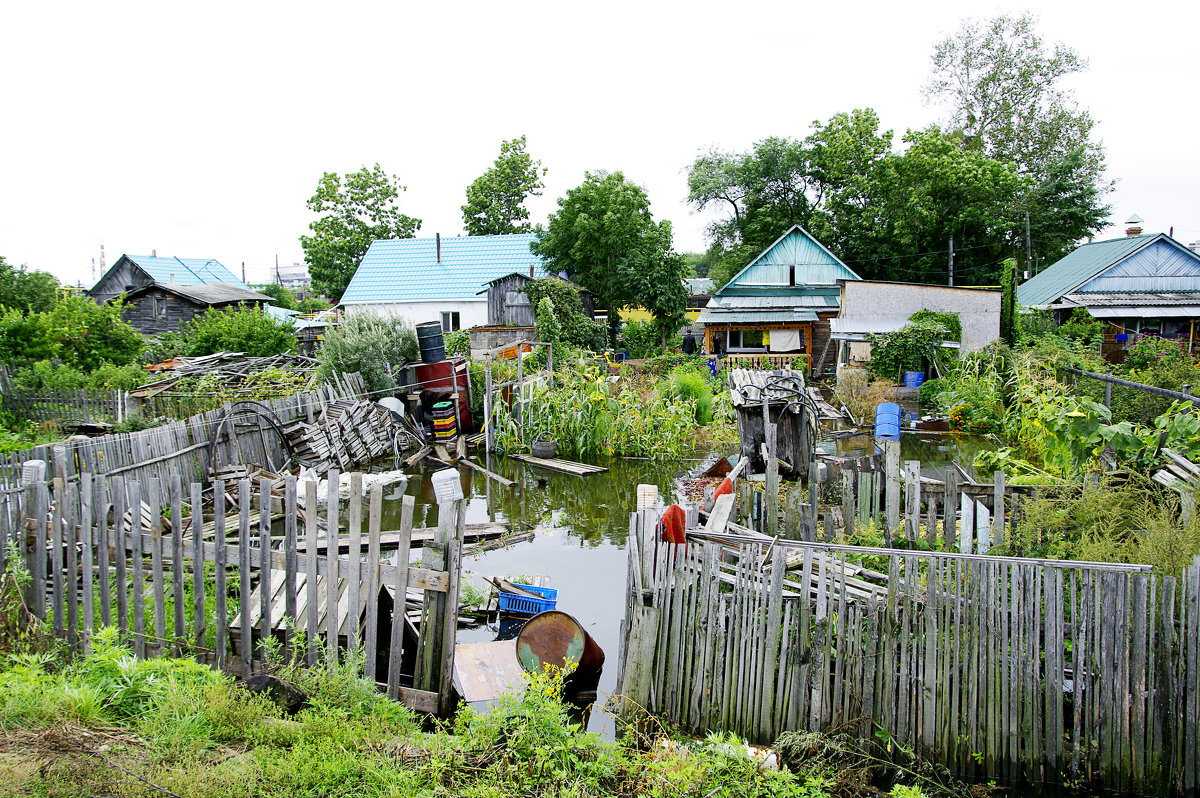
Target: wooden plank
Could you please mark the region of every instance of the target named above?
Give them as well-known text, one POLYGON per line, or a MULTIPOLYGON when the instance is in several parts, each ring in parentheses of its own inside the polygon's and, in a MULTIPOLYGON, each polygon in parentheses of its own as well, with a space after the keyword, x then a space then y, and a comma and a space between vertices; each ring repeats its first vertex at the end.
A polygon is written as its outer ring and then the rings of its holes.
POLYGON ((98 590, 100 599, 100 622, 104 627, 113 625, 111 605, 109 563, 110 534, 108 526, 107 513, 108 503, 107 488, 104 477, 94 479, 95 506, 97 515, 98 590))
MULTIPOLYGON (((68 644, 73 652, 78 652, 78 585, 77 538, 80 507, 79 486, 73 481, 67 485, 65 500, 66 508, 64 515, 63 545, 66 557, 66 628, 68 644)), ((57 499, 61 503, 65 499, 60 495, 57 499)), ((44 582, 40 589, 44 591, 44 582)))
POLYGON ((464 465, 477 472, 484 474, 487 478, 492 480, 505 487, 514 487, 517 483, 491 471, 465 457, 459 457, 457 461, 459 464, 464 465))
POLYGON ((192 482, 190 486, 191 526, 193 546, 192 567, 193 611, 193 622, 194 642, 197 660, 204 661, 204 652, 207 648, 207 623, 205 573, 205 562, 203 554, 203 515, 202 511, 203 487, 200 483, 192 482))
POLYGON ((152 588, 154 619, 154 645, 157 652, 161 653, 166 635, 165 606, 165 590, 163 562, 162 490, 161 481, 156 478, 148 480, 147 502, 150 509, 150 516, 152 588))
POLYGON ((362 561, 362 472, 355 472, 350 475, 350 492, 347 523, 349 540, 348 559, 350 567, 346 577, 347 581, 347 602, 348 608, 347 647, 350 652, 358 651, 360 592, 361 581, 354 566, 362 561))
POLYGON ((82 624, 80 634, 81 647, 84 653, 91 653, 91 639, 95 629, 94 594, 94 560, 93 556, 94 534, 94 524, 103 508, 95 505, 95 485, 91 472, 83 472, 80 483, 81 505, 80 535, 82 624))
MULTIPOLYGON (((271 499, 272 481, 264 478, 260 479, 258 496, 259 506, 259 545, 256 560, 259 576, 260 610, 260 642, 264 664, 271 665, 266 660, 269 649, 265 647, 271 639, 273 631, 272 618, 272 601, 274 594, 272 582, 271 551, 271 499)), ((243 621, 241 633, 248 636, 253 633, 248 624, 243 621)), ((285 563, 293 558, 288 558, 285 551, 285 563)), ((289 617, 294 621, 294 615, 289 617)))
POLYGON ((732 494, 724 494, 718 497, 710 514, 704 531, 709 534, 718 534, 726 530, 733 507, 734 498, 732 494))
POLYGON ((508 454, 509 458, 545 469, 580 476, 606 472, 608 468, 558 459, 547 459, 518 454, 508 454))
POLYGON ((252 672, 253 638, 253 628, 249 621, 252 594, 250 545, 252 536, 251 519, 252 484, 249 479, 241 479, 238 483, 238 509, 237 558, 239 574, 238 606, 237 627, 239 631, 238 649, 242 676, 246 679, 252 672))
POLYGON ((899 441, 885 441, 883 446, 885 455, 886 525, 884 532, 887 545, 891 546, 891 536, 900 528, 900 446, 899 441))
MULTIPOLYGON (((56 500, 53 505, 50 532, 50 578, 52 623, 54 634, 59 637, 64 636, 66 628, 65 623, 63 578, 64 560, 64 540, 65 524, 64 513, 68 503, 64 479, 56 477, 53 481, 53 490, 56 500)), ((38 583, 35 578, 31 588, 45 595, 46 581, 38 583)))
MULTIPOLYGON (((333 667, 338 661, 338 585, 340 576, 338 566, 338 553, 331 545, 326 552, 327 577, 324 583, 326 595, 326 654, 328 667, 333 667)), ((340 475, 337 470, 329 470, 327 481, 326 512, 328 535, 338 529, 339 497, 339 483, 340 475)))
POLYGON ((997 469, 994 473, 994 502, 992 512, 992 545, 999 547, 1004 545, 1006 480, 1004 472, 997 469))
MULTIPOLYGON (((297 481, 295 475, 287 474, 284 480, 284 520, 285 536, 284 540, 285 568, 284 594, 285 598, 285 616, 295 625, 300 620, 297 614, 297 522, 298 508, 297 481)), ((290 658, 295 656, 294 630, 287 630, 286 649, 290 658)))
POLYGON ((170 507, 172 579, 173 620, 174 654, 180 657, 186 633, 185 600, 184 586, 185 580, 185 566, 183 553, 184 539, 182 504, 182 480, 179 472, 171 473, 168 485, 168 496, 170 507))
POLYGON ((306 610, 307 622, 305 627, 308 653, 308 665, 313 668, 317 663, 319 654, 319 639, 317 634, 318 622, 318 604, 319 600, 317 580, 318 574, 318 502, 316 481, 306 481, 305 516, 306 539, 309 544, 305 559, 306 591, 306 610))
POLYGON ((218 669, 224 670, 227 651, 227 622, 226 547, 223 543, 226 539, 225 521, 226 517, 226 489, 224 480, 215 480, 214 485, 214 539, 219 542, 214 548, 214 629, 215 651, 218 669))
MULTIPOLYGON (((380 530, 382 515, 382 486, 376 483, 371 486, 369 493, 368 528, 368 551, 367 562, 369 573, 367 582, 366 599, 364 676, 371 681, 375 681, 378 641, 378 615, 380 584, 379 578, 380 548, 380 530)), ((396 607, 402 607, 405 598, 403 594, 396 594, 396 607)))
POLYGON ((145 519, 141 512, 142 502, 142 486, 140 482, 134 481, 128 484, 129 505, 134 510, 131 522, 132 544, 132 573, 131 577, 133 605, 133 636, 135 654, 139 657, 146 657, 145 595, 143 552, 143 526, 145 519))

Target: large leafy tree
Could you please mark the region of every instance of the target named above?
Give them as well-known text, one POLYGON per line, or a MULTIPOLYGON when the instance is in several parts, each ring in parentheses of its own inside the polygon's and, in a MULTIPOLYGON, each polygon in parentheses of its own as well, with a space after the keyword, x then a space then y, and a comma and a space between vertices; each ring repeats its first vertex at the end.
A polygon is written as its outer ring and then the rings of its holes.
POLYGON ((467 202, 462 208, 465 229, 468 235, 487 235, 531 232, 529 213, 524 204, 529 196, 540 196, 546 169, 526 152, 526 136, 502 142, 500 154, 492 167, 468 186, 466 193, 467 202))
POLYGON ((54 306, 57 296, 58 282, 51 274, 39 271, 28 271, 26 267, 16 267, 6 262, 4 257, 0 255, 0 307, 18 310, 24 313, 36 313, 48 311, 54 306))
POLYGON ((1087 61, 1064 43, 1047 44, 1036 30, 1036 18, 1026 13, 1015 16, 1004 14, 989 20, 966 19, 958 31, 934 46, 931 77, 923 90, 927 100, 949 107, 948 130, 962 134, 964 147, 980 150, 995 160, 1014 164, 1021 175, 1030 178, 1029 189, 1022 199, 1022 210, 1030 213, 1031 227, 1038 227, 1037 247, 1044 255, 1055 256, 1081 237, 1100 230, 1111 208, 1102 201, 1113 184, 1104 177, 1105 156, 1102 145, 1091 137, 1095 122, 1063 86, 1063 79, 1086 69, 1087 61), (1048 214, 1053 219, 1037 219, 1048 214))
POLYGON ((300 239, 314 288, 335 301, 340 298, 372 241, 379 239, 412 237, 420 227, 421 220, 402 214, 395 203, 404 188, 395 177, 391 177, 377 164, 346 175, 344 180, 336 173, 326 171, 319 182, 316 192, 307 202, 307 207, 320 217, 310 224, 313 235, 302 235, 300 239))
POLYGON ((683 259, 672 249, 672 229, 669 221, 656 222, 652 217, 645 189, 627 180, 620 171, 586 173, 584 182, 558 200, 559 211, 550 215, 547 227, 538 231, 538 240, 531 245, 533 252, 543 258, 550 270, 565 273, 594 294, 597 302, 610 308, 610 323, 617 324, 617 307, 627 304, 641 305, 652 313, 665 334, 674 332, 682 319, 686 301, 681 282, 683 259))

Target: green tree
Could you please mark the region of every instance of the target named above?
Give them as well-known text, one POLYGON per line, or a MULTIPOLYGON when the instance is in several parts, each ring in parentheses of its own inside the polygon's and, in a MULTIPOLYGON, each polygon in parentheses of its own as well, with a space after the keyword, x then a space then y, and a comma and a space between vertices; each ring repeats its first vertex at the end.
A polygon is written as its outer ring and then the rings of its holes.
POLYGON ((928 101, 949 107, 949 130, 962 133, 965 147, 982 151, 995 160, 1014 163, 1021 174, 1030 178, 1030 189, 1022 202, 1039 234, 1036 238, 1045 255, 1056 255, 1082 237, 1102 229, 1111 207, 1101 202, 1113 184, 1104 178, 1105 158, 1103 147, 1091 137, 1095 122, 1062 85, 1063 79, 1085 70, 1088 62, 1064 43, 1047 44, 1036 30, 1036 18, 1027 12, 1017 16, 1003 14, 989 20, 965 19, 958 31, 934 46, 931 76, 923 91, 928 101))
POLYGON ((261 289, 260 292, 272 298, 274 305, 287 310, 295 310, 297 307, 297 300, 294 292, 278 284, 269 284, 261 289))
POLYGON ((380 239, 413 237, 422 221, 400 213, 394 202, 405 189, 394 176, 390 178, 378 164, 346 175, 344 180, 335 172, 325 172, 313 196, 307 201, 307 208, 321 216, 309 225, 314 235, 301 235, 300 240, 312 280, 313 288, 336 301, 340 298, 372 241, 380 239))
POLYGON ((530 232, 529 213, 524 204, 528 197, 541 195, 544 184, 542 180, 547 171, 525 151, 526 138, 523 134, 520 138, 501 142, 501 150, 492 167, 474 181, 466 190, 467 203, 462 208, 465 229, 468 235, 491 235, 530 232))
POLYGON ((1004 261, 1002 265, 1003 272, 1002 279, 1002 299, 1000 323, 1000 337, 1008 346, 1013 346, 1015 342, 1017 333, 1016 316, 1017 301, 1016 296, 1018 282, 1017 277, 1017 263, 1015 259, 1009 258, 1004 261))
POLYGON ((617 307, 627 304, 641 305, 651 312, 665 328, 681 317, 686 300, 680 280, 683 260, 672 250, 672 229, 669 221, 654 222, 645 189, 628 181, 620 171, 612 173, 586 173, 584 182, 558 200, 559 210, 551 215, 546 229, 538 229, 538 238, 530 248, 546 262, 548 270, 565 273, 592 293, 600 304, 609 307, 611 341, 618 321, 617 307))
POLYGON ((144 337, 122 318, 123 305, 117 300, 99 306, 87 297, 73 295, 62 298, 47 311, 24 314, 17 310, 9 310, 0 317, 0 359, 11 367, 26 367, 43 360, 59 360, 66 366, 89 372, 97 370, 105 363, 121 366, 134 362, 144 345, 144 337))
POLYGON ((260 357, 284 353, 295 350, 297 341, 292 322, 285 320, 277 320, 256 307, 239 306, 222 309, 212 308, 182 325, 179 331, 184 340, 184 352, 191 357, 225 351, 241 352, 249 356, 260 357))
POLYGON ((6 262, 4 257, 0 255, 0 307, 15 309, 25 313, 36 313, 49 311, 55 304, 57 297, 58 282, 51 274, 39 271, 28 271, 25 266, 16 267, 6 262))

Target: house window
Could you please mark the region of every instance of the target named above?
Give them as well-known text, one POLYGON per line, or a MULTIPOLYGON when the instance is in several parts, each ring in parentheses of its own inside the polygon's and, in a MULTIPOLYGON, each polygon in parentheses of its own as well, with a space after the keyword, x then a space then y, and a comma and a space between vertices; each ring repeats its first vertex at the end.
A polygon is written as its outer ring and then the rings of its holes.
POLYGON ((443 332, 452 332, 460 329, 460 313, 456 311, 454 312, 442 312, 441 316, 443 332))
POLYGON ((531 304, 529 298, 526 293, 518 291, 506 291, 506 304, 510 306, 527 306, 531 304))
POLYGON ((756 352, 767 351, 764 342, 764 335, 762 330, 729 330, 727 340, 729 352, 756 352))
POLYGON ((154 312, 155 318, 165 318, 167 314, 167 302, 166 298, 160 298, 154 298, 154 312))

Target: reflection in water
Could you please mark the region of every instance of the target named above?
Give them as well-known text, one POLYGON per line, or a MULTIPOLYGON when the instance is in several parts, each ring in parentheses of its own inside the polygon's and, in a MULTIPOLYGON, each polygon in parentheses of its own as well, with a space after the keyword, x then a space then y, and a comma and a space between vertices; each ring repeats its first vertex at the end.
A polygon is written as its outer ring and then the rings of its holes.
MULTIPOLYGON (((602 671, 598 687, 599 700, 579 708, 581 722, 586 717, 589 730, 611 737, 615 732, 613 720, 603 709, 606 698, 615 687, 620 626, 624 614, 626 561, 625 545, 637 484, 656 484, 664 501, 670 503, 684 498, 676 480, 701 472, 709 462, 613 460, 604 464, 610 471, 585 477, 546 471, 503 458, 494 459, 489 469, 519 483, 514 488, 504 488, 473 471, 462 469, 464 495, 469 499, 466 522, 507 521, 516 529, 534 529, 535 539, 464 559, 464 580, 483 576, 546 576, 559 592, 557 608, 574 616, 604 651, 609 665, 602 671)), ((399 529, 402 495, 415 497, 414 526, 436 526, 438 512, 428 476, 437 468, 427 465, 409 479, 408 484, 384 501, 382 529, 399 529)), ((458 642, 473 642, 515 638, 521 623, 504 621, 475 629, 459 629, 458 642)), ((413 551, 414 560, 420 557, 419 549, 413 551)))

